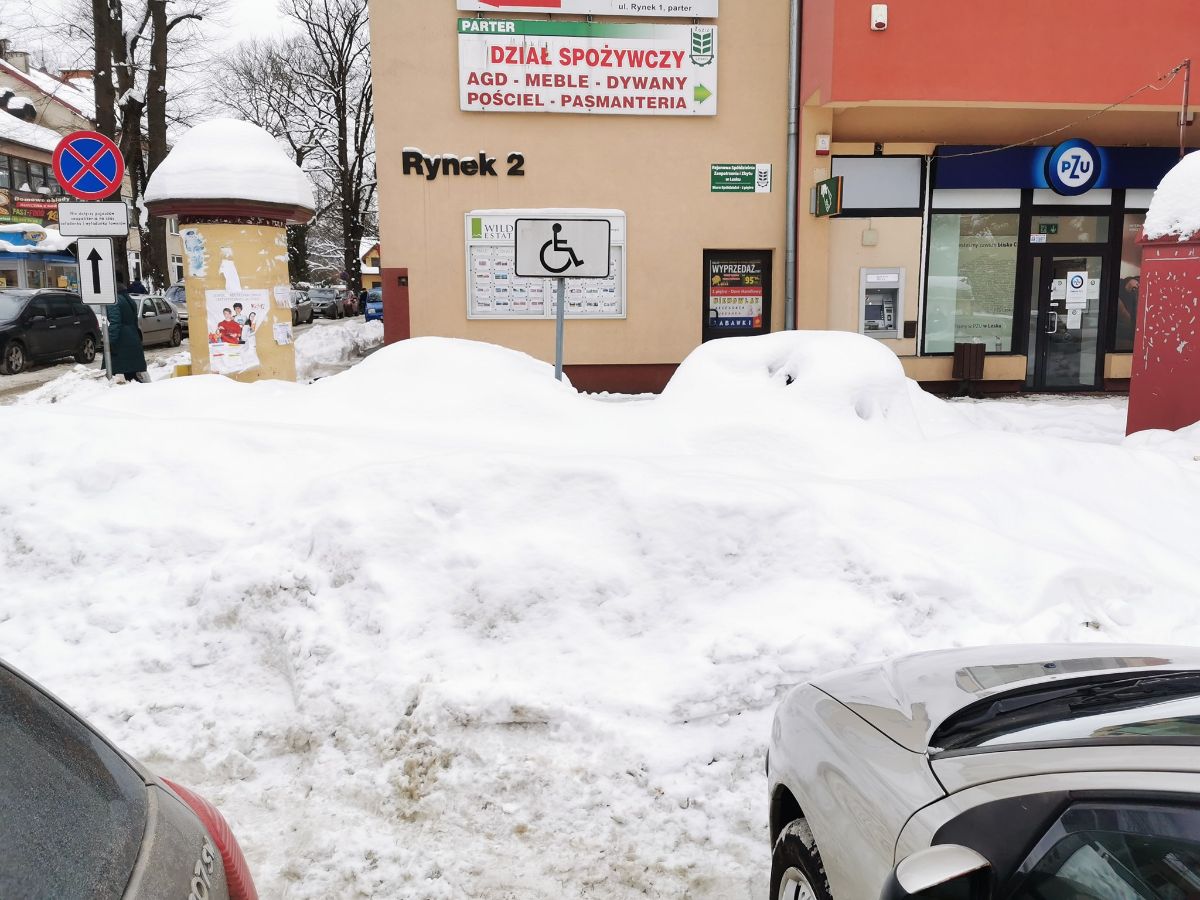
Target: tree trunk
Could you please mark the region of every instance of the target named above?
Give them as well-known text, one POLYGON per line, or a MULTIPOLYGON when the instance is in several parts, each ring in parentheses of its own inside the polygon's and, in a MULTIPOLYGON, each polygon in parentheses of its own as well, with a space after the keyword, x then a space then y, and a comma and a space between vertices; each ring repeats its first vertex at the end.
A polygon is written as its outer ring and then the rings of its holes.
MULTIPOLYGON (((146 111, 147 115, 147 149, 146 182, 168 155, 167 107, 168 36, 166 0, 151 0, 151 34, 150 67, 147 79, 146 111)), ((165 288, 170 282, 166 228, 163 219, 148 218, 147 228, 143 229, 143 266, 156 287, 165 288)))
POLYGON ((311 278, 309 259, 308 241, 310 225, 303 225, 289 226, 287 230, 288 240, 288 250, 293 280, 299 282, 309 282, 311 278))

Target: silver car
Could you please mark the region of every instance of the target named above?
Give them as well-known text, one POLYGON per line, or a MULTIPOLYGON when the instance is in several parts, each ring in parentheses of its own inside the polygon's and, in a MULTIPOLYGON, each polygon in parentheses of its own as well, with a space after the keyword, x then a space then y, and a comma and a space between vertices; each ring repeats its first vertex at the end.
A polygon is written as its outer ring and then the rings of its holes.
POLYGON ((165 344, 176 347, 182 343, 184 329, 175 306, 162 295, 135 295, 131 297, 139 309, 139 325, 144 345, 165 344))
POLYGON ((220 812, 188 789, 159 778, 115 747, 62 703, 15 670, 0 661, 0 897, 9 900, 256 900, 257 896, 243 853, 220 812))
POLYGON ((776 712, 768 754, 773 900, 870 900, 909 897, 1015 900, 1189 900, 1200 897, 1200 648, 1079 644, 965 649, 916 655, 823 677, 790 691, 776 712))

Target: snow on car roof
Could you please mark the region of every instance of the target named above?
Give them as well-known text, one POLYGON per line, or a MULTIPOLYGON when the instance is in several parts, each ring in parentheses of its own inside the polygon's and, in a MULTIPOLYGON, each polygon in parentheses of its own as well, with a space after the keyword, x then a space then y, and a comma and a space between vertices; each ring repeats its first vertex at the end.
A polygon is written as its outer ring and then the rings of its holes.
POLYGON ((939 726, 954 713, 983 699, 1038 685, 1088 676, 1125 672, 1200 670, 1200 648, 1092 643, 1053 645, 1020 645, 957 649, 917 654, 833 674, 814 681, 815 686, 828 693, 906 749, 925 754, 930 748, 930 739, 939 726))

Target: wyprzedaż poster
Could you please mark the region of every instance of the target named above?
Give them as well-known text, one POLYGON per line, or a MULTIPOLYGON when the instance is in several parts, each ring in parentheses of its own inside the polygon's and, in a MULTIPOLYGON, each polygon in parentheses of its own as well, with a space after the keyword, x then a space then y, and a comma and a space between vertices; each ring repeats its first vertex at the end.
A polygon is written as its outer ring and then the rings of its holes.
POLYGON ((764 287, 764 272, 761 260, 733 261, 723 261, 718 259, 710 262, 709 300, 710 327, 737 329, 761 328, 763 323, 764 287))

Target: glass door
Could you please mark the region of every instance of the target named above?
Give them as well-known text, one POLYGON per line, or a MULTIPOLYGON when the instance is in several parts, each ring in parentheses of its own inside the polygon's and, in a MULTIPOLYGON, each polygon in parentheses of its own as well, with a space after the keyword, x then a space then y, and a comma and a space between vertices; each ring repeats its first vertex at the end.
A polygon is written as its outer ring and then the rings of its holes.
POLYGON ((1060 247, 1047 247, 1034 254, 1031 311, 1028 350, 1027 387, 1036 390, 1065 391, 1098 389, 1101 363, 1101 299, 1104 295, 1104 247, 1075 248, 1071 253, 1060 247))

